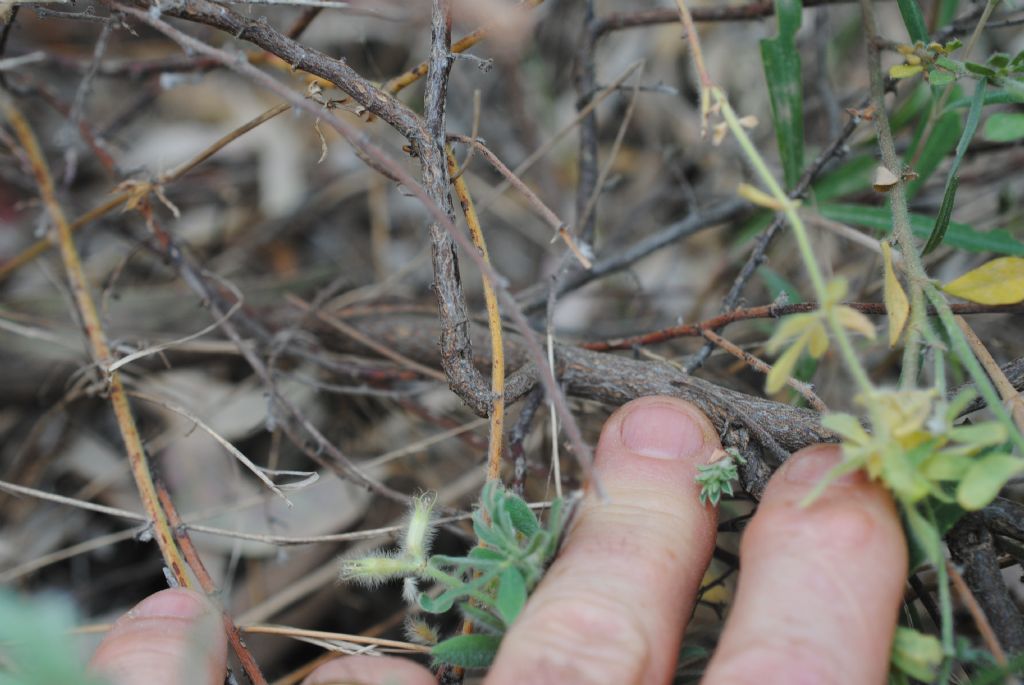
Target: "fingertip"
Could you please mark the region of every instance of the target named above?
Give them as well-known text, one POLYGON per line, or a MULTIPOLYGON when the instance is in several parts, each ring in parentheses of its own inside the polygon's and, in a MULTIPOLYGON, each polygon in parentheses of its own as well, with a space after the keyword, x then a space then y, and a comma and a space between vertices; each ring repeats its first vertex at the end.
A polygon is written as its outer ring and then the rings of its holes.
POLYGON ((127 612, 126 617, 137 618, 177 618, 190 620, 212 610, 212 606, 205 597, 194 591, 184 588, 170 588, 156 593, 148 597, 127 612))
POLYGON ((181 682, 219 684, 223 679, 226 668, 227 641, 218 611, 204 596, 189 590, 178 588, 161 591, 148 597, 131 609, 115 623, 90 660, 90 669, 105 676, 116 685, 132 685, 142 682, 152 685, 177 685, 181 682))
POLYGON ((617 436, 622 445, 630 454, 641 457, 666 460, 692 459, 701 455, 707 444, 717 443, 717 435, 708 418, 693 405, 681 399, 664 396, 656 396, 637 399, 626 404, 613 415, 608 431, 617 436))
POLYGON ((886 671, 891 640, 906 577, 907 551, 897 510, 887 491, 857 471, 833 479, 844 458, 838 445, 818 445, 795 453, 770 481, 755 516, 746 529, 740 547, 742 571, 738 592, 729 620, 708 671, 707 683, 744 682, 758 674, 768 674, 765 683, 830 682, 841 672, 844 682, 881 682, 886 671))

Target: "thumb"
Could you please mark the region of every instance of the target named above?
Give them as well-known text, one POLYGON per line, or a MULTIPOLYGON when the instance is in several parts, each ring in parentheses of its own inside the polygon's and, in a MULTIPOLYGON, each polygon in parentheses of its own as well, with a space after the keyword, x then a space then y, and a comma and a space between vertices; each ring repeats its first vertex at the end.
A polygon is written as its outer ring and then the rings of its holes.
POLYGON ((139 683, 150 685, 215 685, 223 682, 226 665, 226 639, 218 611, 201 595, 185 589, 168 589, 150 596, 137 605, 116 622, 91 659, 90 670, 105 676, 117 685, 135 685, 139 683))

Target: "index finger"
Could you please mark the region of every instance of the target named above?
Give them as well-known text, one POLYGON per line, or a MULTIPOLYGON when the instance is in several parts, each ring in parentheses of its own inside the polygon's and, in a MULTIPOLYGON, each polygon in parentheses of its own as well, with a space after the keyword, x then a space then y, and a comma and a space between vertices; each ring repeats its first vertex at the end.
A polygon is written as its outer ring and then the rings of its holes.
POLYGON ((596 453, 594 472, 607 493, 602 502, 592 492, 586 497, 561 553, 505 638, 487 680, 487 685, 561 682, 570 683, 647 684, 668 682, 673 672, 681 634, 713 550, 717 513, 699 502, 695 468, 720 447, 716 431, 705 416, 688 403, 673 398, 653 397, 633 401, 616 412, 605 424, 596 453))

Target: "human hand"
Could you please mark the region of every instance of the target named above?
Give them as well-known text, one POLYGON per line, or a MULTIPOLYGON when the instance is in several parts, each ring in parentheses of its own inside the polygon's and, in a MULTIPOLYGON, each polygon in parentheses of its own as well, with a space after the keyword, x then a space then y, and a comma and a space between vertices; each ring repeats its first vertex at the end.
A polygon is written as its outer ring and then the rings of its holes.
MULTIPOLYGON (((650 396, 624 405, 604 424, 593 467, 607 494, 604 502, 589 494, 583 501, 560 554, 507 635, 485 681, 486 685, 565 683, 649 685, 671 681, 681 636, 715 545, 717 511, 699 503, 695 469, 721 447, 715 429, 697 409, 677 399, 650 396)), ((841 457, 837 446, 813 446, 796 453, 772 479, 741 543, 742 578, 727 623, 703 681, 711 685, 757 682, 761 684, 883 683, 906 572, 906 548, 896 508, 884 490, 856 473, 830 485, 812 505, 800 509, 798 502, 841 457)), ((178 685, 183 682, 221 683, 227 647, 217 612, 198 596, 183 590, 166 590, 147 599, 119 621, 92 658, 92 669, 110 674, 116 684, 178 685), (180 679, 186 665, 203 672, 203 678, 180 679), (216 636, 196 643, 196 630, 216 636)), ((338 683, 428 685, 437 682, 426 668, 398 657, 344 657, 317 668, 304 685, 326 685, 338 683)))

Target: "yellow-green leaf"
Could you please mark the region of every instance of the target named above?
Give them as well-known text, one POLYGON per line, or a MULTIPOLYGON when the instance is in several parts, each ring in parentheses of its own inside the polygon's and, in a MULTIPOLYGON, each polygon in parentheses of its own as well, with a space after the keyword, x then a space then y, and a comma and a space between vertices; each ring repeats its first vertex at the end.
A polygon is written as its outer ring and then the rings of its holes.
POLYGON ((898 626, 895 633, 892 647, 891 660, 893 666, 900 671, 922 682, 930 682, 935 679, 939 667, 943 660, 943 650, 941 642, 934 636, 924 634, 912 629, 898 626))
POLYGON ((769 395, 779 391, 783 387, 790 376, 798 360, 803 349, 806 338, 802 337, 789 347, 775 362, 767 376, 765 390, 769 395))
POLYGON ((822 357, 829 347, 829 339, 824 326, 820 320, 807 332, 808 340, 808 351, 813 358, 818 359, 822 357))
POLYGON ((889 76, 894 79, 901 79, 911 77, 923 71, 923 67, 919 64, 916 65, 904 64, 896 65, 890 67, 889 76))
POLYGON ((895 347, 906 324, 909 314, 909 301, 893 269, 892 251, 888 241, 883 240, 881 244, 883 253, 884 265, 884 299, 889 321, 889 342, 891 347, 895 347))
POLYGON ((1024 257, 1002 257, 993 260, 963 275, 943 287, 946 292, 957 297, 977 303, 990 305, 1011 304, 1024 301, 1024 257))
POLYGON ((956 495, 958 504, 963 508, 969 511, 979 510, 991 502, 1010 478, 1024 471, 1024 459, 1000 453, 994 453, 977 460, 967 472, 958 486, 956 495))
POLYGON ((810 312, 791 315, 783 319, 773 334, 766 343, 766 351, 771 354, 781 348, 784 343, 805 333, 809 327, 814 326, 819 317, 819 312, 810 312))
POLYGON ((859 333, 872 340, 874 340, 876 333, 874 325, 864 314, 845 305, 836 306, 836 313, 837 319, 841 326, 849 330, 859 333))

